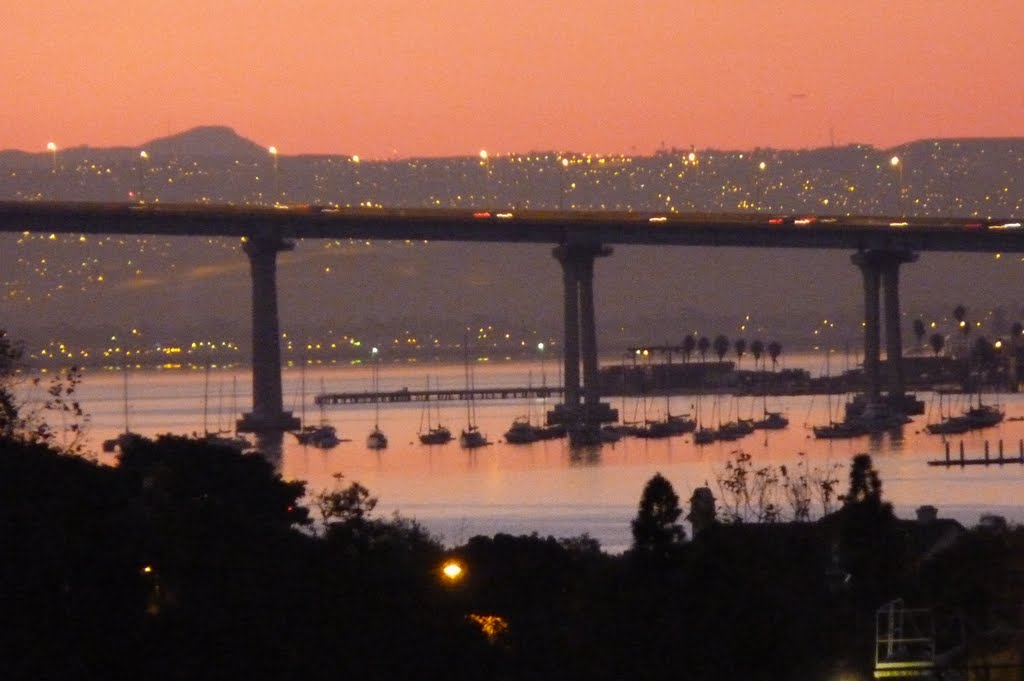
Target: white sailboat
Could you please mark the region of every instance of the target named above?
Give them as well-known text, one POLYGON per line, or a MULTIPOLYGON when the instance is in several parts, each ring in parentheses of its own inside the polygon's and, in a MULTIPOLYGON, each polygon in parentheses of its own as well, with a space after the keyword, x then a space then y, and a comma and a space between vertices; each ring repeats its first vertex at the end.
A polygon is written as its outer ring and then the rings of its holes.
POLYGON ((424 401, 425 405, 421 417, 420 430, 418 434, 419 439, 422 444, 431 445, 445 444, 451 441, 453 437, 449 429, 440 423, 440 415, 438 414, 436 423, 431 426, 430 403, 429 397, 430 389, 430 380, 428 376, 427 381, 427 396, 424 401), (425 431, 423 429, 423 416, 426 415, 427 427, 425 431))
POLYGON ((375 396, 375 420, 373 428, 367 438, 367 447, 372 450, 381 450, 387 448, 388 444, 388 440, 386 436, 379 427, 380 393, 379 377, 380 361, 378 349, 375 346, 372 351, 372 355, 374 359, 372 369, 371 389, 375 396))
POLYGON ((123 401, 124 423, 124 431, 115 438, 105 440, 101 443, 103 452, 110 453, 116 450, 123 451, 126 446, 143 439, 141 435, 130 431, 129 422, 128 383, 128 362, 126 356, 123 361, 122 371, 123 373, 123 401))
MULTIPOLYGON (((326 422, 323 405, 320 405, 320 421, 318 425, 310 425, 306 423, 305 414, 305 361, 303 361, 301 373, 301 414, 300 421, 302 425, 299 431, 290 431, 299 443, 305 446, 311 446, 322 449, 331 449, 343 441, 337 434, 335 427, 326 422)), ((321 380, 321 392, 324 392, 322 378, 321 380)))
POLYGON ((461 447, 465 449, 473 449, 489 445, 490 443, 484 434, 480 432, 475 422, 475 404, 473 390, 472 372, 469 363, 468 338, 464 340, 464 364, 466 391, 467 427, 461 431, 459 441, 461 447))

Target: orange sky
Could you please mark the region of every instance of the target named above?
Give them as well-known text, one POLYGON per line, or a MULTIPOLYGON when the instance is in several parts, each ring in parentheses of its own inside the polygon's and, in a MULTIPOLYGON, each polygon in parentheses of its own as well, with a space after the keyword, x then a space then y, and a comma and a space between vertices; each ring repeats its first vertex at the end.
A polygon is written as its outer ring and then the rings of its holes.
POLYGON ((261 144, 277 146, 283 155, 308 152, 353 153, 369 158, 473 154, 483 147, 497 153, 538 149, 649 153, 661 145, 704 148, 809 147, 856 141, 888 146, 927 136, 1024 136, 1024 58, 1020 57, 1024 2, 1009 0, 975 2, 876 0, 637 0, 358 0, 34 0, 5 3, 2 9, 0 147, 42 151, 50 139, 62 146, 140 145, 149 139, 204 124, 225 124, 261 144))

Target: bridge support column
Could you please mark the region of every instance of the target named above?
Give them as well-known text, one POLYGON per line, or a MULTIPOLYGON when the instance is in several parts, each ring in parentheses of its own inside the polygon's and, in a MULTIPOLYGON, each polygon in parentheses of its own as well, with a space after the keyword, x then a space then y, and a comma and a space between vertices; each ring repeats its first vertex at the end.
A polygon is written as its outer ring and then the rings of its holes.
POLYGON ((888 371, 888 394, 894 407, 903 401, 905 393, 905 378, 902 357, 901 319, 899 297, 899 268, 901 264, 916 261, 917 255, 907 252, 891 254, 882 265, 881 273, 885 304, 886 354, 888 371))
POLYGON ((865 396, 869 401, 877 400, 881 394, 880 357, 880 313, 879 294, 883 292, 885 309, 887 402, 905 414, 914 413, 913 399, 908 400, 905 391, 902 350, 901 320, 899 298, 899 265, 916 261, 918 255, 906 250, 894 251, 869 250, 856 253, 850 260, 862 270, 864 282, 865 308, 865 356, 864 360, 865 396))
POLYGON ((252 347, 253 407, 250 413, 243 414, 236 427, 240 432, 267 433, 276 433, 299 428, 299 420, 283 408, 279 330, 276 279, 276 258, 278 252, 294 248, 293 244, 277 236, 257 235, 248 239, 243 247, 250 260, 252 287, 252 347))
POLYGON ((863 368, 864 382, 863 391, 868 401, 877 401, 880 394, 880 306, 879 302, 880 284, 880 273, 874 257, 874 252, 858 252, 852 256, 851 261, 861 269, 863 281, 864 305, 864 353, 863 368))
POLYGON ((553 253, 563 267, 563 364, 564 388, 563 405, 566 409, 577 410, 581 403, 580 380, 580 317, 578 289, 578 268, 575 260, 564 257, 564 253, 560 251, 563 247, 557 247, 553 253))
POLYGON ((593 287, 594 259, 612 254, 611 249, 600 245, 558 245, 552 253, 562 266, 564 287, 564 402, 546 415, 549 424, 566 424, 571 430, 596 432, 601 423, 617 420, 618 414, 605 403, 600 402, 597 341, 593 287), (582 364, 582 386, 580 381, 582 364))

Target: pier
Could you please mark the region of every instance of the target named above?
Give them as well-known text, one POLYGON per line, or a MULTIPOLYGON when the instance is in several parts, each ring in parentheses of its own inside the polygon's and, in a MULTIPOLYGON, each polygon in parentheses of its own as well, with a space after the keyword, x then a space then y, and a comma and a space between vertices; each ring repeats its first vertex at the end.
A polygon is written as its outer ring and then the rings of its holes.
POLYGON ((961 439, 959 445, 959 457, 951 457, 949 441, 945 442, 945 457, 941 459, 928 461, 928 465, 950 467, 980 465, 987 466, 991 465, 1024 464, 1024 440, 1018 440, 1018 455, 1011 457, 1004 456, 1003 440, 998 440, 997 453, 995 457, 990 456, 989 442, 985 440, 983 458, 966 458, 964 443, 961 439))
POLYGON ((317 394, 313 400, 317 406, 436 401, 499 400, 561 397, 564 391, 562 387, 494 387, 489 388, 430 390, 410 390, 406 388, 392 391, 337 392, 317 394))

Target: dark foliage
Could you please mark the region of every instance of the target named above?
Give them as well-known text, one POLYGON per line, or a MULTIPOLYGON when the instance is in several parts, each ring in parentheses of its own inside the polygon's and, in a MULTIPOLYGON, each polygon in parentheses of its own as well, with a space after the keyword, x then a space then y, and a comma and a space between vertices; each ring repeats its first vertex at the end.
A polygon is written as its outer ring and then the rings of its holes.
POLYGON ((687 544, 675 524, 681 509, 668 481, 656 475, 645 488, 638 518, 651 529, 638 544, 672 549, 659 560, 638 558, 651 550, 608 557, 591 537, 478 536, 448 552, 416 522, 399 517, 375 519, 369 492, 355 483, 339 488, 322 533, 309 531, 301 484, 284 482, 264 460, 182 438, 166 437, 129 446, 115 469, 9 437, 0 441, 0 606, 10 625, 0 636, 0 666, 5 678, 294 679, 547 679, 592 681, 674 677, 696 681, 730 678, 813 680, 828 677, 838 664, 869 675, 874 610, 894 594, 965 615, 971 627, 990 628, 1012 621, 997 611, 1007 593, 1021 600, 1013 566, 1024 563, 1020 530, 976 530, 937 555, 918 526, 894 519, 869 457, 855 459, 844 507, 819 522, 712 525, 687 544), (439 568, 446 557, 457 557, 466 568, 460 580, 442 580, 439 568))

